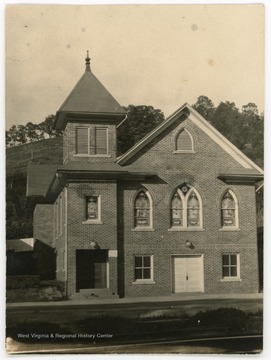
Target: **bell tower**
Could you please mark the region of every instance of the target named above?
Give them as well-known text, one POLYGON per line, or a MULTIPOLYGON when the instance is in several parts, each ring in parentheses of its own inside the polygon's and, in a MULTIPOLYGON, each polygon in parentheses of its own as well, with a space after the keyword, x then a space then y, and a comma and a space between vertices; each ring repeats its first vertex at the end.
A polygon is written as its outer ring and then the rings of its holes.
POLYGON ((85 59, 85 71, 60 108, 56 115, 55 124, 55 129, 60 129, 64 130, 63 141, 63 153, 64 165, 68 162, 115 162, 116 158, 116 127, 126 118, 126 113, 116 100, 94 75, 91 69, 89 53, 87 50, 87 56, 85 59))

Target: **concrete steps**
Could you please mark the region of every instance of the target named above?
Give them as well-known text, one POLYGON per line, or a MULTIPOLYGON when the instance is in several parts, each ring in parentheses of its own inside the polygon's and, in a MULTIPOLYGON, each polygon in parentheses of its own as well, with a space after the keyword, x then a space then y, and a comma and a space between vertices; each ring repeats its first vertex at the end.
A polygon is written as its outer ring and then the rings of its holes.
POLYGON ((113 292, 109 289, 107 288, 103 288, 101 289, 80 289, 80 291, 76 293, 71 296, 71 300, 82 300, 91 299, 95 300, 102 299, 117 299, 120 297, 116 294, 112 293, 113 292))

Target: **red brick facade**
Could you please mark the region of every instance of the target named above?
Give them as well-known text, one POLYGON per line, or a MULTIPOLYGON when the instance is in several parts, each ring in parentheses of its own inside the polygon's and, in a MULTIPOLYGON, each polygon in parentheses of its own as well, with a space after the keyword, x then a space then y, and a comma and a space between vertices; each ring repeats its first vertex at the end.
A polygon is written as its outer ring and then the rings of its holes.
POLYGON ((125 259, 125 277, 124 286, 126 296, 168 295, 172 293, 171 273, 172 269, 171 262, 171 255, 184 254, 190 255, 203 254, 204 270, 204 292, 209 293, 246 293, 258 291, 258 274, 255 199, 255 189, 253 185, 228 185, 217 178, 219 172, 228 167, 241 167, 234 159, 188 119, 179 126, 189 128, 193 134, 195 142, 195 153, 173 153, 174 145, 172 134, 176 125, 170 128, 151 144, 129 161, 130 164, 145 165, 158 174, 157 182, 150 181, 146 183, 122 183, 119 187, 119 207, 122 203, 124 208, 123 231, 123 235, 125 259), (170 199, 175 189, 185 181, 196 188, 201 196, 203 205, 203 230, 179 231, 170 231, 170 199), (133 227, 133 201, 136 191, 142 186, 148 190, 152 197, 153 203, 153 225, 154 231, 131 231, 133 227), (221 229, 221 198, 226 189, 232 189, 237 196, 239 207, 239 229, 234 231, 221 229), (154 259, 154 284, 134 285, 133 254, 152 254, 154 259), (222 253, 240 253, 240 281, 222 281, 222 253), (188 248, 185 243, 189 240, 193 245, 193 249, 188 248))
MULTIPOLYGON (((99 249, 108 250, 107 273, 108 278, 107 286, 114 293, 124 296, 152 296, 172 294, 172 257, 179 255, 201 255, 203 259, 204 293, 249 293, 258 292, 259 285, 258 272, 255 203, 255 189, 253 184, 227 184, 217 177, 226 168, 239 168, 240 164, 188 118, 183 122, 177 120, 149 144, 128 160, 127 165, 133 165, 147 168, 158 175, 148 180, 141 181, 111 180, 102 179, 96 180, 69 180, 64 189, 59 195, 54 205, 38 204, 35 210, 35 238, 41 238, 57 248, 57 279, 67 282, 67 295, 76 293, 76 251, 92 249, 92 243, 97 242, 99 249), (202 229, 185 229, 174 231, 170 224, 170 202, 175 189, 184 182, 195 188, 202 200, 202 229), (134 201, 139 189, 146 189, 151 196, 153 225, 152 229, 137 230, 134 226, 134 201), (227 189, 231 189, 238 198, 239 229, 221 229, 221 198, 227 189), (151 255, 153 259, 153 283, 135 283, 134 259, 136 255, 151 255), (222 273, 222 256, 224 254, 239 254, 240 278, 223 280, 222 273), (180 128, 187 128, 192 135, 194 142, 194 151, 190 153, 174 153, 174 137, 180 128), (88 223, 84 220, 85 202, 86 196, 100 196, 101 218, 99 223, 88 223), (193 248, 186 247, 187 240, 192 244, 193 248)), ((74 126, 67 126, 68 138, 74 138, 74 126)), ((85 158, 78 159, 78 161, 98 162, 99 158, 85 158)), ((74 144, 71 140, 72 145, 68 145, 72 155, 74 144)))
MULTIPOLYGON (((186 104, 125 154, 116 160, 116 125, 125 118, 117 104, 106 92, 111 116, 102 111, 96 119, 96 112, 77 113, 62 107, 57 116, 56 128, 64 128, 63 154, 64 165, 59 168, 54 179, 50 182, 45 200, 50 204, 37 204, 34 216, 34 237, 54 248, 57 254, 56 278, 66 283, 67 296, 71 296, 82 289, 105 288, 121 297, 170 295, 175 292, 234 293, 255 293, 259 291, 259 281, 257 251, 255 181, 262 176, 261 170, 240 152, 186 104), (171 202, 176 190, 184 184, 193 191, 198 200, 197 211, 198 221, 197 226, 171 226, 171 202), (76 129, 84 126, 89 133, 90 147, 95 142, 94 135, 95 127, 106 127, 108 136, 108 150, 106 155, 95 155, 90 148, 87 154, 76 154, 76 129), (222 198, 229 190, 235 196, 235 226, 222 226, 222 198), (137 196, 142 191, 146 196, 149 226, 135 227, 135 214, 140 214, 135 207, 137 196), (188 142, 191 135, 191 144, 185 144, 185 149, 176 149, 176 138, 182 129, 186 129, 183 139, 188 142), (95 221, 88 217, 88 198, 95 203, 95 221)), ((86 85, 81 90, 80 83, 76 88, 78 100, 85 97, 86 85)), ((93 84, 92 75, 87 67, 83 80, 93 84)), ((187 220, 190 209, 181 209, 187 220)), ((72 92, 68 98, 71 103, 72 92)), ((98 105, 93 101, 92 107, 98 105)))

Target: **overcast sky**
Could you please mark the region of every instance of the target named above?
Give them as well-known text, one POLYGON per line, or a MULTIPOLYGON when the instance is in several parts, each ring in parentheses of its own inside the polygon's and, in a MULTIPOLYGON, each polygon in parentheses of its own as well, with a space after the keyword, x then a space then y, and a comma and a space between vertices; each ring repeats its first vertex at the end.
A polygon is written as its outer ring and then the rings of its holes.
POLYGON ((160 108, 167 117, 185 102, 193 104, 199 95, 207 95, 217 106, 220 101, 233 101, 239 109, 249 102, 254 102, 262 113, 264 104, 264 8, 260 5, 182 5, 99 5, 80 6, 70 5, 21 5, 17 6, 11 5, 6 8, 6 113, 7 129, 13 124, 25 124, 29 121, 36 123, 43 121, 46 116, 57 111, 84 71, 85 65, 86 50, 90 51, 92 71, 122 106, 145 104, 160 108))

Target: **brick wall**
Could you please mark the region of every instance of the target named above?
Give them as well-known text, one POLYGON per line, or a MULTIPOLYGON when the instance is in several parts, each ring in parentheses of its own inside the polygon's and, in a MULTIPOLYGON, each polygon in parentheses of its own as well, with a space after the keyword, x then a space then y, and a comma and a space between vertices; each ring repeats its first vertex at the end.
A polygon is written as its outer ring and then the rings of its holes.
MULTIPOLYGON (((138 181, 100 181, 70 182, 67 186, 67 201, 67 218, 63 218, 63 228, 62 235, 53 233, 53 219, 57 216, 53 212, 54 206, 41 204, 36 206, 34 217, 35 221, 34 236, 56 246, 58 258, 57 278, 64 281, 67 276, 69 296, 76 291, 76 250, 91 249, 91 242, 96 241, 101 249, 108 250, 109 258, 109 288, 121 296, 148 296, 167 295, 172 293, 172 255, 203 255, 204 265, 204 292, 209 293, 249 293, 258 291, 258 272, 256 226, 255 190, 253 185, 243 184, 228 185, 216 177, 229 168, 240 168, 240 164, 228 154, 189 119, 180 124, 173 124, 130 160, 126 165, 132 164, 142 166, 159 175, 142 183, 138 181), (201 196, 203 208, 203 228, 199 231, 170 231, 170 202, 175 189, 184 182, 193 186, 201 196), (153 231, 134 231, 134 214, 133 205, 136 194, 143 187, 149 191, 153 204, 153 231), (233 231, 221 231, 220 205, 222 194, 228 189, 233 190, 238 200, 240 229, 233 231), (134 284, 134 255, 153 255, 154 269, 154 284, 134 284), (222 253, 238 253, 240 257, 241 281, 222 281, 222 253), (101 224, 84 223, 85 196, 101 196, 101 224), (174 136, 184 125, 194 137, 195 153, 174 153, 174 136), (65 236, 67 236, 67 274, 65 274, 65 236), (193 244, 193 248, 187 248, 186 243, 187 239, 193 244), (109 250, 118 250, 117 253, 109 250)), ((110 125, 109 130, 110 148, 112 152, 112 158, 82 157, 75 157, 75 128, 78 123, 69 123, 66 130, 64 152, 71 161, 113 161, 115 156, 114 138, 115 134, 115 127, 110 125)))
POLYGON ((174 145, 174 139, 173 135, 176 131, 176 124, 170 127, 143 150, 128 162, 129 164, 142 165, 160 175, 156 178, 144 183, 120 183, 118 191, 118 201, 119 207, 124 206, 123 223, 119 217, 119 231, 125 260, 122 265, 124 268, 123 293, 127 296, 169 295, 172 291, 172 279, 171 255, 176 254, 204 254, 204 288, 206 293, 228 293, 233 292, 246 293, 258 291, 258 273, 255 206, 255 190, 253 185, 227 185, 216 177, 228 168, 235 168, 242 167, 236 161, 194 124, 191 120, 187 119, 179 128, 186 126, 193 135, 195 144, 195 153, 173 153, 174 145), (203 204, 203 231, 169 231, 170 225, 170 199, 177 186, 184 182, 195 187, 201 196, 203 204), (133 231, 133 201, 138 190, 143 185, 152 196, 153 206, 153 224, 154 231, 133 231), (229 188, 234 191, 238 199, 240 230, 232 231, 221 231, 220 202, 223 192, 229 188), (154 278, 155 284, 139 285, 131 284, 134 280, 133 256, 145 254, 154 255, 154 278), (222 281, 222 256, 224 252, 240 253, 241 275, 241 281, 222 281), (186 245, 187 240, 191 241, 194 248, 190 249, 186 245))
MULTIPOLYGON (((68 228, 68 278, 69 294, 74 293, 76 288, 76 250, 91 249, 91 242, 96 241, 100 249, 109 250, 117 250, 117 219, 116 192, 116 181, 95 181, 86 183, 70 183, 68 186, 68 218, 67 222, 68 228), (84 223, 85 196, 101 196, 101 224, 84 223)), ((117 292, 117 258, 109 258, 109 284, 110 288, 113 292, 117 292)))

